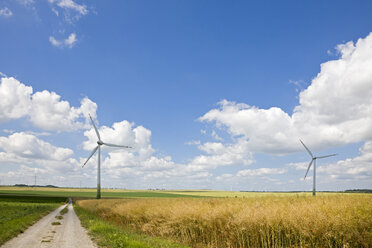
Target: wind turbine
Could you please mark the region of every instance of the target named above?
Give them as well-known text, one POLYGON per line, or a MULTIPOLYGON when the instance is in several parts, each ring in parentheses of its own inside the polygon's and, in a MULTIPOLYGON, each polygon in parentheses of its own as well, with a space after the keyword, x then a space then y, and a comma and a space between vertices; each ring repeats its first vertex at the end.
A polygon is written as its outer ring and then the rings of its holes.
POLYGON ((322 156, 317 157, 312 154, 312 153, 306 145, 300 140, 300 141, 307 151, 312 158, 312 159, 307 169, 307 171, 304 178, 305 179, 307 175, 312 164, 314 163, 313 176, 313 196, 317 195, 316 194, 316 159, 320 159, 329 157, 337 155, 338 154, 334 154, 322 156))
POLYGON ((100 173, 100 169, 101 151, 101 146, 104 145, 112 147, 129 148, 133 148, 129 146, 127 146, 117 145, 108 143, 104 143, 101 139, 100 135, 96 126, 93 121, 93 120, 89 113, 89 115, 90 119, 93 126, 97 135, 98 139, 97 143, 98 145, 94 148, 92 152, 82 167, 84 167, 92 156, 96 153, 97 149, 98 151, 98 159, 97 178, 97 199, 100 199, 101 197, 101 192, 100 173))

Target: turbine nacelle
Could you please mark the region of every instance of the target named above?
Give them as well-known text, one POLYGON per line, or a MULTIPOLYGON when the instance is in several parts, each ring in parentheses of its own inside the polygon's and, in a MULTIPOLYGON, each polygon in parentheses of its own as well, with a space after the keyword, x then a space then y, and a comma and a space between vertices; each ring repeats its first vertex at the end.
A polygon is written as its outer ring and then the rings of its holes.
POLYGON ((100 140, 98 140, 97 143, 99 145, 103 145, 104 143, 100 140))

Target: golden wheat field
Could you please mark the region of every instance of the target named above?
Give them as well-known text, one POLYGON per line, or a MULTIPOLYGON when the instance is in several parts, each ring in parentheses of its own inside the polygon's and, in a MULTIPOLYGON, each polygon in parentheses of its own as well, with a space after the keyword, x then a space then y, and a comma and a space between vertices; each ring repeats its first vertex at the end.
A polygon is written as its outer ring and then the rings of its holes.
POLYGON ((84 200, 78 201, 78 205, 108 220, 114 221, 120 225, 138 230, 150 235, 165 237, 196 247, 372 247, 372 195, 354 194, 332 194, 313 197, 300 195, 259 197, 239 198, 209 198, 197 199, 193 198, 145 199, 126 199, 84 200))

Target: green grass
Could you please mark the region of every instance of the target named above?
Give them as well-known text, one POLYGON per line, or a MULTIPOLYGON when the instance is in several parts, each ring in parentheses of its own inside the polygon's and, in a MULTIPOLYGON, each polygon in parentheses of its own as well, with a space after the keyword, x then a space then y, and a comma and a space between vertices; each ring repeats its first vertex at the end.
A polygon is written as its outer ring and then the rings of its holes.
POLYGON ((19 193, 16 191, 14 191, 10 193, 5 193, 0 192, 0 204, 1 202, 5 202, 34 203, 59 203, 66 202, 66 197, 50 196, 46 196, 32 195, 19 193))
MULTIPOLYGON (((281 196, 285 197, 292 196, 311 196, 312 192, 250 192, 228 191, 202 190, 147 190, 133 190, 111 189, 101 189, 102 198, 218 198, 222 197, 235 198, 264 197, 281 196)), ((0 194, 11 194, 9 195, 19 194, 33 196, 48 196, 80 198, 96 198, 96 189, 92 188, 61 188, 31 187, 10 187, 0 186, 0 194)), ((317 192, 318 196, 324 195, 347 194, 351 194, 353 193, 335 192, 317 192)))
POLYGON ((52 222, 51 225, 61 225, 61 223, 59 222, 52 222))
MULTIPOLYGON (((44 196, 67 197, 71 197, 78 198, 76 197, 92 198, 96 198, 96 193, 95 189, 50 189, 30 188, 22 187, 24 188, 12 187, 0 187, 0 194, 10 194, 8 195, 17 194, 33 196, 44 196)), ((103 198, 165 198, 202 197, 206 197, 196 195, 179 193, 175 192, 164 192, 145 190, 132 191, 116 190, 102 190, 101 194, 103 198)))
POLYGON ((59 206, 61 203, 66 201, 66 198, 54 197, 36 197, 17 195, 0 195, 0 246, 8 240, 22 232, 42 217, 59 206))
POLYGON ((66 214, 68 211, 68 206, 67 206, 61 210, 60 213, 62 215, 66 214))
POLYGON ((189 247, 184 245, 175 243, 172 241, 137 233, 131 230, 118 226, 114 222, 106 221, 84 209, 80 207, 75 205, 74 207, 75 211, 79 218, 82 224, 88 231, 98 245, 102 247, 119 248, 125 247, 138 248, 149 248, 153 247, 172 248, 178 248, 189 247))

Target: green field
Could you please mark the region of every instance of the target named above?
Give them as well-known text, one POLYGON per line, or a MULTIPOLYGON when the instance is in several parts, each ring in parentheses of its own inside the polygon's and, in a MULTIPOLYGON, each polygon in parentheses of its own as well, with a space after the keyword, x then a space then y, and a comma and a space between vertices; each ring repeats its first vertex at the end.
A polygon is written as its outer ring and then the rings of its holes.
MULTIPOLYGON (((226 197, 237 197, 237 198, 281 196, 285 197, 292 196, 311 196, 312 192, 251 192, 229 191, 199 190, 133 190, 111 189, 102 189, 101 194, 103 198, 185 198, 189 197, 193 198, 226 197)), ((76 198, 96 198, 96 189, 92 188, 61 188, 31 187, 0 187, 0 194, 15 194, 43 196, 75 197, 76 198)), ((348 194, 350 193, 318 192, 319 196, 323 195, 348 194)))
POLYGON ((64 202, 66 202, 66 197, 56 197, 38 196, 24 195, 12 194, 14 195, 6 194, 0 194, 0 245, 1 245, 11 238, 21 233, 31 225, 45 215, 59 206, 64 202))
MULTIPOLYGON (((48 188, 38 187, 34 188, 28 187, 0 187, 0 194, 12 194, 23 195, 46 196, 73 197, 77 197, 96 198, 96 189, 85 189, 63 188, 48 188)), ((102 198, 162 198, 194 197, 207 197, 209 196, 198 195, 197 191, 193 194, 188 193, 184 193, 181 191, 164 191, 142 190, 130 190, 108 189, 103 189, 101 192, 102 198)))

